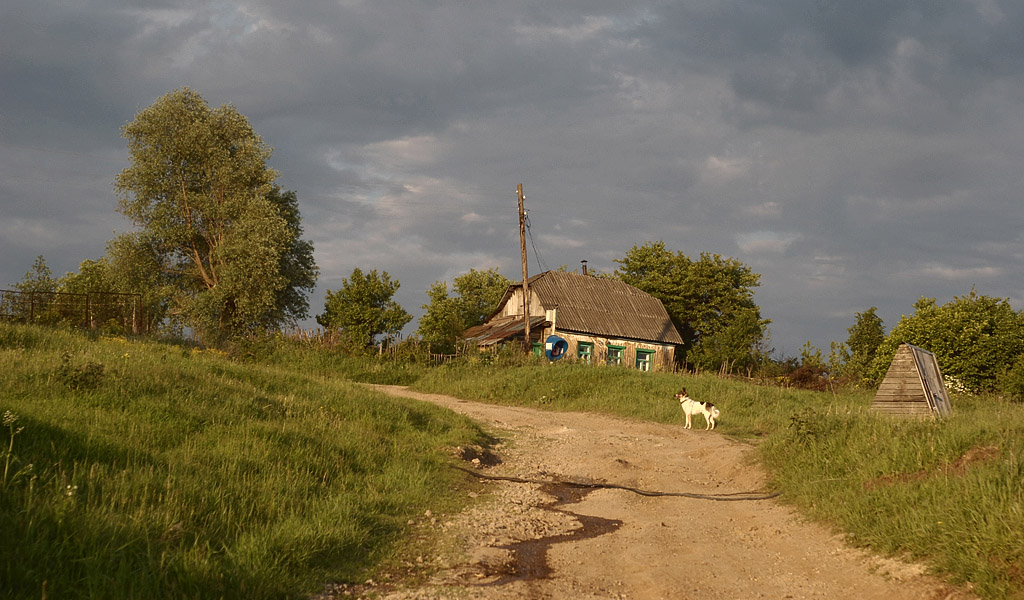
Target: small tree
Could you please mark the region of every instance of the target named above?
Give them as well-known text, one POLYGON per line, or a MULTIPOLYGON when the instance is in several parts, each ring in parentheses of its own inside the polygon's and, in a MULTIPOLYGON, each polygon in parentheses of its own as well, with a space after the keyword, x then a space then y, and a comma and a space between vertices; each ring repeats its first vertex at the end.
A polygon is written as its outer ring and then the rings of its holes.
POLYGON ((844 374, 858 381, 868 374, 879 347, 885 339, 884 327, 882 319, 876 315, 877 307, 872 307, 861 313, 856 313, 856 323, 847 329, 849 336, 845 344, 849 350, 849 357, 844 366, 844 374))
POLYGON ((41 293, 52 293, 57 291, 58 282, 53 277, 52 271, 47 265, 43 255, 39 255, 35 260, 30 270, 25 274, 24 278, 13 286, 18 291, 28 293, 34 292, 41 293))
POLYGON ((341 288, 336 291, 327 290, 324 312, 316 317, 317 322, 324 327, 339 330, 355 348, 362 348, 373 344, 379 335, 396 336, 413 317, 391 298, 401 285, 397 280, 392 281, 387 271, 378 274, 376 269, 364 274, 357 266, 348 279, 343 279, 341 288))
POLYGON ((17 298, 4 295, 3 304, 0 308, 0 313, 17 320, 55 322, 61 317, 53 310, 53 293, 57 291, 58 281, 54 279, 52 273, 43 256, 39 255, 34 261, 32 266, 21 281, 12 285, 15 290, 25 295, 17 298))
POLYGON ((429 347, 431 352, 438 353, 453 353, 456 349, 456 344, 459 337, 466 328, 460 314, 459 299, 449 295, 448 284, 443 281, 436 281, 426 293, 429 299, 429 303, 422 306, 425 311, 419 320, 417 334, 429 347))
POLYGON ((454 290, 458 296, 453 297, 449 296, 447 283, 442 281, 435 282, 427 292, 430 303, 423 305, 425 312, 419 322, 418 335, 429 344, 432 352, 447 353, 454 352, 459 338, 467 328, 482 324, 495 309, 510 284, 509 280, 493 268, 486 271, 472 270, 454 279, 454 290))

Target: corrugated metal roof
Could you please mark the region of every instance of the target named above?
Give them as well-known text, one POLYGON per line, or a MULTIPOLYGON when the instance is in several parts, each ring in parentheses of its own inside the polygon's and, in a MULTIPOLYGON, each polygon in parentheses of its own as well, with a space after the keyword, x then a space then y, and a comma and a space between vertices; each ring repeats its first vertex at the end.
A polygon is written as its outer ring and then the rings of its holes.
MULTIPOLYGON (((547 271, 529 279, 530 294, 536 296, 545 309, 557 308, 555 329, 612 337, 618 337, 682 345, 682 340, 661 301, 649 294, 619 280, 558 271, 547 271)), ((522 283, 514 283, 502 298, 501 307, 507 302, 514 289, 521 287, 522 283)))
MULTIPOLYGON (((489 320, 484 324, 467 329, 462 336, 466 341, 474 342, 479 346, 490 346, 518 335, 522 337, 524 330, 524 319, 520 316, 510 316, 489 320)), ((531 334, 537 332, 540 328, 549 324, 543 316, 531 316, 530 320, 531 328, 531 334)))

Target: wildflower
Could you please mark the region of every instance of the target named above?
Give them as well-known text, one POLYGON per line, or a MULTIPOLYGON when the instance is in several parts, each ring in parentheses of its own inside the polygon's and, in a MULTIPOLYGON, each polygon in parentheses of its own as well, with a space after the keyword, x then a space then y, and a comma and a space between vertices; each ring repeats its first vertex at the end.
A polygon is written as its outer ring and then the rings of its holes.
POLYGON ((18 420, 18 416, 8 410, 4 412, 2 424, 6 427, 11 427, 18 420))
POLYGON ((77 485, 69 485, 71 484, 67 485, 65 491, 65 496, 70 497, 74 496, 77 491, 78 487, 77 485))

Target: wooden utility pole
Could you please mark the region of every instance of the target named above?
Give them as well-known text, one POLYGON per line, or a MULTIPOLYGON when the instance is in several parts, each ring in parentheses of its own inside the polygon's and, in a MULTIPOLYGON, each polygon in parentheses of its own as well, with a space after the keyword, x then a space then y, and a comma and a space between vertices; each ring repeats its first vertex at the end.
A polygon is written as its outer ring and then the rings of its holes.
POLYGON ((522 184, 518 184, 517 189, 521 251, 523 286, 524 332, 524 344, 528 353, 532 347, 530 339, 530 318, 529 305, 530 303, 528 285, 527 252, 526 253, 524 196, 522 184))

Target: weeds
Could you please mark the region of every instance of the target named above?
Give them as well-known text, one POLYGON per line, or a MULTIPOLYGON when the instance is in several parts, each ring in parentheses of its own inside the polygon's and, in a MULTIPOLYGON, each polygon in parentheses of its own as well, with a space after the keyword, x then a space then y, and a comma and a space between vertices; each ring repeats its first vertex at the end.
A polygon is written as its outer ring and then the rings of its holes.
POLYGON ((4 455, 4 463, 3 482, 5 488, 7 486, 10 467, 14 457, 13 452, 15 437, 23 431, 24 427, 15 427, 18 420, 18 416, 8 410, 3 413, 2 425, 8 429, 9 435, 9 440, 8 447, 4 455))
POLYGON ((56 379, 72 390, 93 390, 99 387, 105 376, 103 363, 90 362, 80 365, 73 364, 70 352, 66 351, 61 354, 61 365, 56 372, 56 379))

